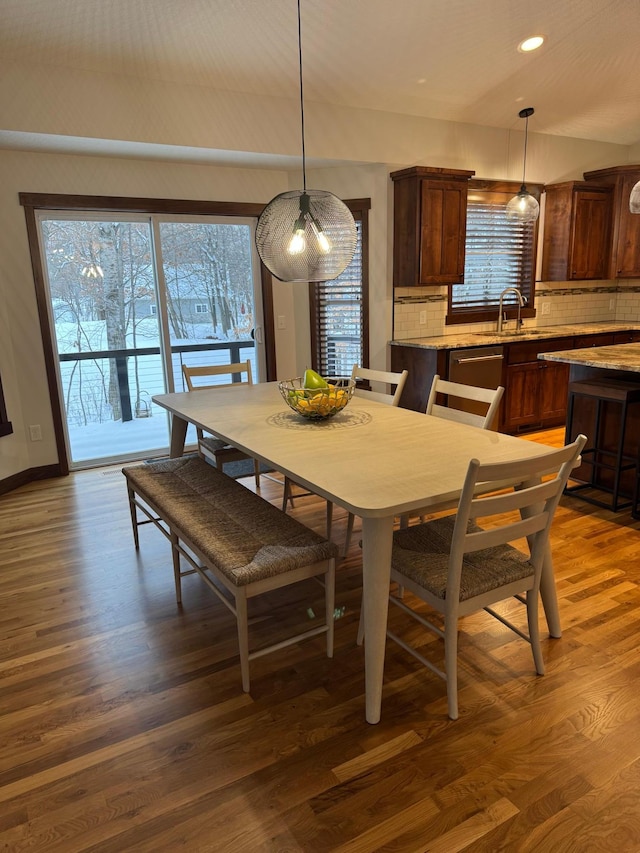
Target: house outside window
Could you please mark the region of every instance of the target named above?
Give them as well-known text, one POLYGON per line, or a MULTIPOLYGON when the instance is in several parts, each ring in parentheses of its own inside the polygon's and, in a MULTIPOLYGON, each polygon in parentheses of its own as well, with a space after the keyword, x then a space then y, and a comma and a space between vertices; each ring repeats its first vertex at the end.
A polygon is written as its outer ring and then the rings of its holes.
POLYGON ((368 325, 368 211, 371 201, 366 199, 355 202, 345 202, 350 208, 356 221, 357 233, 357 245, 353 260, 344 272, 334 280, 310 284, 310 295, 312 367, 323 376, 350 376, 354 364, 365 367, 369 366, 368 325))
MULTIPOLYGON (((506 204, 520 190, 520 184, 514 182, 470 180, 469 185, 466 230, 464 283, 450 285, 447 324, 479 322, 497 319, 500 294, 507 287, 518 288, 526 300, 526 304, 521 317, 534 317, 535 269, 538 222, 524 224, 506 219, 506 204)), ((527 184, 529 192, 539 200, 543 185, 527 184)), ((518 304, 515 295, 510 294, 503 304, 509 308, 518 304)))

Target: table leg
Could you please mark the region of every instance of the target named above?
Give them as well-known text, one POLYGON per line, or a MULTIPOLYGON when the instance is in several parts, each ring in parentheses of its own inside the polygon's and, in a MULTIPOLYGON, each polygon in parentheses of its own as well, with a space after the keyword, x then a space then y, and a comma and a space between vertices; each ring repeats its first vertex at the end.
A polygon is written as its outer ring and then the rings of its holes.
POLYGON ((380 721, 388 606, 393 526, 393 518, 362 518, 363 546, 363 601, 364 619, 366 718, 369 723, 374 724, 380 721))
POLYGON ((173 413, 172 420, 170 446, 170 458, 177 458, 183 456, 188 424, 189 423, 173 413))
POLYGON ((549 632, 551 637, 560 638, 562 635, 556 587, 551 553, 548 545, 543 564, 540 585, 540 594, 547 622, 549 632))

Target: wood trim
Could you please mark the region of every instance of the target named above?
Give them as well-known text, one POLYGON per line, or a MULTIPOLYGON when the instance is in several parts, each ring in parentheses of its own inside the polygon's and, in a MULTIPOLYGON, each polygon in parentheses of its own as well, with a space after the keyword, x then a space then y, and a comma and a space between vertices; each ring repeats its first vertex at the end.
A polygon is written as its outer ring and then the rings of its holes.
POLYGON ((44 353, 45 365, 60 471, 64 475, 69 474, 69 461, 64 436, 63 406, 57 381, 55 350, 48 309, 44 273, 37 232, 35 207, 31 205, 25 205, 25 215, 30 255, 33 274, 40 327, 44 353))
POLYGON ((0 378, 0 437, 9 435, 13 433, 12 423, 9 421, 4 396, 1 377, 0 378))
POLYGON ((192 215, 212 215, 258 217, 266 205, 261 203, 227 202, 194 200, 139 198, 29 193, 19 193, 20 205, 36 209, 57 210, 99 211, 108 210, 123 212, 192 215))
POLYGON ((55 465, 42 466, 28 469, 0 480, 0 495, 5 494, 31 482, 54 478, 63 476, 69 473, 61 470, 61 465, 55 465))
MULTIPOLYGON (((274 329, 273 278, 271 274, 264 264, 260 261, 260 266, 262 297, 263 324, 264 328, 274 329)), ((265 334, 265 362, 267 381, 274 381, 277 377, 277 365, 275 343, 275 335, 270 333, 267 337, 265 334)))

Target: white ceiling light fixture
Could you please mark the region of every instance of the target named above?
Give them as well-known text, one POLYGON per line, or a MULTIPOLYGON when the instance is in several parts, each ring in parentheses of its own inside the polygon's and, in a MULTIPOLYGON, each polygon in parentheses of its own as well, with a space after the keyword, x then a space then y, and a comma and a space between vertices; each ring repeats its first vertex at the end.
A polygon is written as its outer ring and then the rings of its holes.
POLYGON ((521 110, 518 114, 520 118, 525 118, 525 130, 522 185, 518 193, 508 203, 506 207, 506 215, 508 219, 525 223, 533 222, 539 217, 539 203, 527 190, 525 182, 528 129, 528 121, 530 116, 534 114, 534 107, 529 107, 521 110))
POLYGON ((292 282, 313 282, 333 280, 345 270, 353 258, 357 242, 357 232, 354 219, 349 209, 338 197, 327 191, 306 189, 306 172, 300 0, 297 1, 299 72, 302 150, 303 189, 281 193, 269 202, 258 219, 255 238, 258 253, 263 263, 278 280, 292 282))
POLYGON ((530 52, 535 50, 541 47, 544 42, 544 37, 540 35, 536 35, 523 40, 518 46, 518 50, 521 52, 530 52))

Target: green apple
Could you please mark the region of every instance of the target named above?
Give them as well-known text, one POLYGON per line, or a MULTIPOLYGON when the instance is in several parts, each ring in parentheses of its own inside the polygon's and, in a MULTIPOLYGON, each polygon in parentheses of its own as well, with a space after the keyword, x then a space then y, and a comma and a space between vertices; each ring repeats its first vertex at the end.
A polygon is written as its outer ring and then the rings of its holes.
POLYGON ((305 389, 324 389, 328 388, 328 384, 325 379, 312 369, 306 369, 304 374, 303 383, 305 389))

